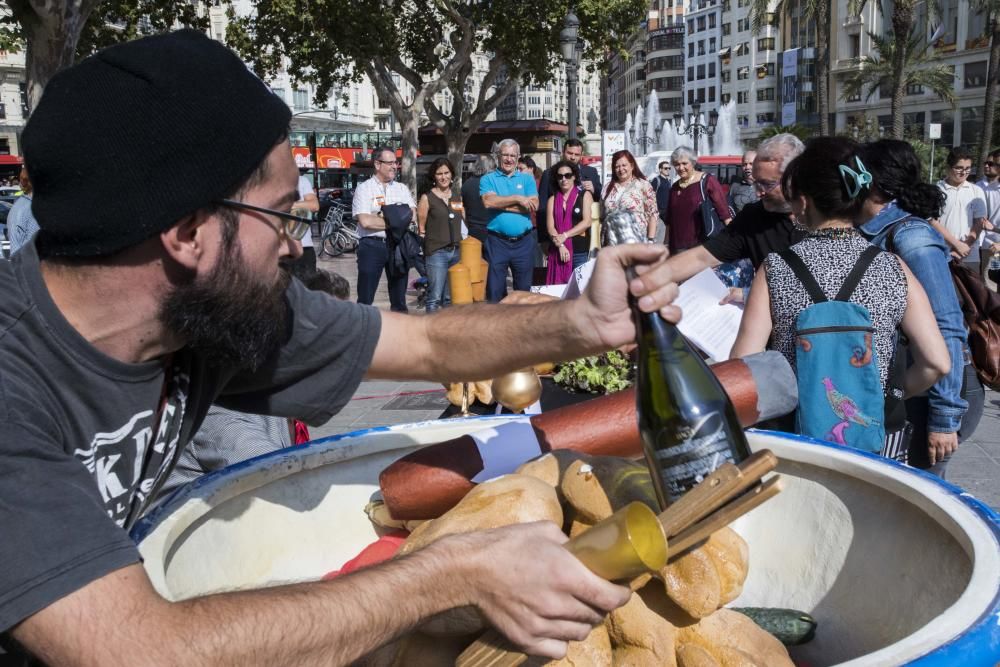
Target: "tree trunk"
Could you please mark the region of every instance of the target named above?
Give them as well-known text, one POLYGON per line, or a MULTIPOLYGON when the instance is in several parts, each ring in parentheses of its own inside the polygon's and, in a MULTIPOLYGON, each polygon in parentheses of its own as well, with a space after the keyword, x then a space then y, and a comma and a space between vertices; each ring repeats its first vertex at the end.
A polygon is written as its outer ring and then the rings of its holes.
POLYGON ((829 72, 830 56, 829 51, 830 9, 829 0, 820 0, 817 4, 816 27, 816 72, 817 94, 817 106, 820 119, 820 136, 831 136, 829 117, 829 72))
POLYGON ((913 25, 913 5, 912 0, 898 0, 895 5, 891 20, 893 35, 895 42, 892 66, 893 75, 891 105, 892 131, 892 138, 899 140, 904 138, 904 126, 903 107, 905 92, 905 80, 904 73, 907 60, 907 50, 913 25))
POLYGON ((988 63, 987 84, 983 117, 983 123, 980 138, 980 145, 978 165, 983 165, 992 149, 991 142, 997 103, 998 87, 998 79, 1000 79, 1000 41, 1000 16, 994 14, 991 18, 991 32, 990 51, 988 63))
POLYGON ((33 109, 37 104, 47 83, 57 71, 75 63, 77 45, 85 25, 96 4, 96 0, 77 0, 70 2, 58 2, 51 0, 32 2, 22 0, 7 3, 14 17, 23 29, 26 45, 25 55, 26 63, 26 85, 29 109, 33 109))
POLYGON ((401 123, 402 145, 402 162, 399 174, 399 180, 408 186, 416 199, 416 175, 417 153, 419 145, 419 132, 421 112, 412 105, 406 110, 409 112, 396 119, 401 123))
POLYGON ((465 151, 471 132, 448 127, 444 128, 447 151, 447 157, 451 163, 456 173, 456 177, 453 182, 453 192, 456 196, 460 194, 462 183, 462 171, 465 151))

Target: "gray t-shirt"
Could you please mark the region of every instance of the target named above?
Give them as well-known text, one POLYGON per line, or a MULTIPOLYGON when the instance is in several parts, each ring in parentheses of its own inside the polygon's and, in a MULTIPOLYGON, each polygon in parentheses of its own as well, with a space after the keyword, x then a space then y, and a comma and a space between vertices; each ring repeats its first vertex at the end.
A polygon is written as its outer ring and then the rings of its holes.
POLYGON ((28 244, 8 262, 0 262, 0 280, 8 287, 0 292, 0 527, 0 637, 20 621, 96 579, 140 559, 126 531, 146 509, 213 402, 240 411, 299 418, 311 424, 322 424, 346 404, 370 364, 382 324, 377 310, 307 290, 296 280, 285 293, 293 315, 287 342, 253 374, 213 368, 202 355, 182 349, 165 361, 128 364, 108 357, 90 345, 60 314, 44 285, 34 244, 28 244))

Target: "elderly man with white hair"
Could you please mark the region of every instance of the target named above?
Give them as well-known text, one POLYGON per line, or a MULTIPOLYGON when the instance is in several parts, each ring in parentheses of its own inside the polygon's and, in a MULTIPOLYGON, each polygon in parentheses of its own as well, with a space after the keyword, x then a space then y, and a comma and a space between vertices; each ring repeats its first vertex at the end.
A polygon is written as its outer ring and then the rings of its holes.
POLYGON ((497 151, 498 169, 483 176, 480 181, 480 194, 489 216, 485 249, 489 267, 486 289, 488 302, 499 302, 506 294, 506 283, 508 267, 513 277, 513 289, 523 291, 530 291, 534 266, 534 238, 531 233, 533 229, 530 214, 538 209, 539 200, 535 181, 529 174, 519 172, 517 168, 520 151, 518 143, 512 139, 505 139, 499 143, 497 151))
POLYGON ((786 166, 805 149, 803 143, 794 135, 783 133, 767 139, 758 146, 753 165, 754 188, 760 200, 747 205, 722 232, 698 246, 672 256, 664 263, 663 268, 676 281, 681 282, 705 269, 748 258, 756 269, 769 253, 784 250, 804 237, 804 232, 794 224, 790 216, 790 207, 782 194, 781 179, 786 166))

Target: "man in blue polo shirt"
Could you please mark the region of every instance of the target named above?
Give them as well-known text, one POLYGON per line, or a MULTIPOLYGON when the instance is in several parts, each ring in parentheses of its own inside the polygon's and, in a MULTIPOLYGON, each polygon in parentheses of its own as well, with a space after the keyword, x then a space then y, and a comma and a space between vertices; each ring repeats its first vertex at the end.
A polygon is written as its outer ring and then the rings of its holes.
POLYGON ((509 267, 513 277, 513 289, 524 291, 530 290, 534 265, 534 240, 530 213, 538 209, 538 195, 535 181, 529 174, 517 172, 517 163, 520 153, 518 143, 511 138, 499 142, 497 160, 499 166, 497 170, 483 176, 480 181, 480 195, 489 216, 485 251, 489 266, 486 289, 487 301, 498 302, 506 295, 506 276, 509 267))

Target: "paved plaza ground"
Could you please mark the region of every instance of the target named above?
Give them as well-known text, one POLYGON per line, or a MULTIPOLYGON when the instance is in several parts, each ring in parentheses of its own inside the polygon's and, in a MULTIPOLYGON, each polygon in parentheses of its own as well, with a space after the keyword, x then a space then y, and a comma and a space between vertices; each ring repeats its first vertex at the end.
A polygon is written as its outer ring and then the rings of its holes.
MULTIPOLYGON (((363 382, 346 408, 324 425, 311 429, 312 438, 318 438, 372 427, 436 419, 448 405, 442 385, 422 382, 369 381, 363 382)), ((987 391, 984 415, 973 437, 962 444, 949 466, 948 480, 963 488, 995 509, 1000 511, 1000 393, 987 391)), ((323 259, 319 261, 319 266, 342 274, 351 284, 352 296, 356 295, 356 259, 352 253, 331 260, 323 259)), ((375 305, 387 310, 389 305, 384 278, 376 296, 375 305)), ((408 302, 412 312, 419 312, 415 306, 416 294, 411 290, 408 294, 408 302)))

